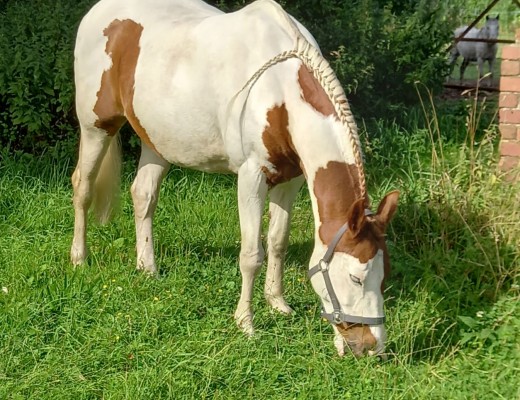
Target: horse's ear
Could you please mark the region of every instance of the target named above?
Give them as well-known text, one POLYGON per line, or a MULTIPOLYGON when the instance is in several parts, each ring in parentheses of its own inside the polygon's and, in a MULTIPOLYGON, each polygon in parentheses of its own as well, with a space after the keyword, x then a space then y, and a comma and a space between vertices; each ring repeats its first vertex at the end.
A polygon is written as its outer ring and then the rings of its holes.
POLYGON ((499 20, 499 14, 497 14, 496 20, 499 20))
POLYGON ((381 201, 378 208, 376 216, 377 220, 382 224, 385 229, 386 227, 394 215, 396 211, 399 197, 399 191, 392 191, 385 196, 381 201))
POLYGON ((349 211, 348 218, 348 222, 349 230, 355 238, 357 236, 363 227, 366 221, 365 210, 365 205, 366 203, 364 197, 354 202, 351 207, 349 211))
POLYGON ((486 21, 489 20, 489 15, 486 15, 486 21))

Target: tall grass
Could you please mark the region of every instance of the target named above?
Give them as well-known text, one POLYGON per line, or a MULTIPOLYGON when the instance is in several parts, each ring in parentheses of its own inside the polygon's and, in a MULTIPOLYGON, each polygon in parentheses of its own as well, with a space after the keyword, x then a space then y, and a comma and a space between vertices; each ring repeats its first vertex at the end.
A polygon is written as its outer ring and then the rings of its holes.
POLYGON ((435 109, 425 97, 424 110, 410 110, 407 130, 386 121, 372 125, 365 136, 368 174, 374 205, 389 189, 401 189, 400 207, 387 235, 393 270, 386 293, 390 360, 338 358, 333 348, 331 327, 319 319, 319 302, 306 278, 306 267, 311 248, 313 225, 308 196, 304 189, 296 202, 285 280, 287 299, 297 313, 289 318, 270 312, 263 300, 261 283, 257 285, 254 302, 257 336, 249 341, 235 327, 232 316, 238 297, 240 279, 237 263, 239 240, 235 178, 204 174, 173 168, 162 188, 155 226, 157 256, 161 274, 158 280, 148 279, 135 270, 133 213, 128 188, 134 175, 135 161, 126 161, 123 179, 125 188, 120 216, 107 227, 90 225, 89 240, 91 253, 87 266, 73 269, 67 259, 73 224, 70 183, 71 164, 49 159, 0 154, 0 398, 15 399, 255 398, 290 399, 326 398, 397 399, 510 399, 518 397, 517 378, 520 366, 519 213, 519 185, 505 183, 496 168, 497 132, 492 103, 481 98, 451 103, 435 109))

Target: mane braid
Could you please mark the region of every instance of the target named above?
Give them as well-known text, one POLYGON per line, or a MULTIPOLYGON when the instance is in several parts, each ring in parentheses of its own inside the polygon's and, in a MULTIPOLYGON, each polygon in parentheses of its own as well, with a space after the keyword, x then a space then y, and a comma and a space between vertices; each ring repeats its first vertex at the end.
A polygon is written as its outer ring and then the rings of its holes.
POLYGON ((298 30, 295 49, 282 52, 265 63, 247 82, 234 96, 235 99, 242 91, 248 89, 249 92, 256 82, 265 71, 277 64, 292 58, 298 58, 313 74, 325 91, 329 99, 334 106, 337 115, 340 121, 345 128, 352 148, 356 166, 358 171, 358 176, 361 192, 361 198, 364 198, 368 205, 368 200, 366 188, 366 180, 364 172, 363 159, 358 131, 356 124, 347 99, 343 89, 332 68, 328 62, 320 53, 317 49, 308 42, 298 30))

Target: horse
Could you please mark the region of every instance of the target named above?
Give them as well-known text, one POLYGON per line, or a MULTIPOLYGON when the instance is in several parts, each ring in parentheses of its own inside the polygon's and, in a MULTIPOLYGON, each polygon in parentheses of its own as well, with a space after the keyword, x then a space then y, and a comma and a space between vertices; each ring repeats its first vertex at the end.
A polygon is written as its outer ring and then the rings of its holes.
POLYGON ((267 236, 267 270, 264 291, 267 304, 285 315, 293 312, 283 296, 283 262, 288 240, 292 204, 302 184, 306 181, 311 199, 314 224, 314 246, 309 265, 310 283, 322 302, 322 314, 333 326, 335 347, 341 357, 350 348, 355 356, 384 354, 386 336, 383 300, 384 280, 390 272, 389 256, 385 241, 385 231, 397 208, 399 191, 392 191, 383 198, 375 211, 371 211, 357 126, 340 83, 309 31, 273 0, 258 0, 236 12, 227 14, 199 0, 101 0, 93 6, 83 18, 78 29, 74 53, 74 74, 76 93, 76 108, 80 129, 79 159, 72 176, 75 221, 70 260, 76 266, 84 263, 87 255, 86 235, 88 210, 92 204, 99 222, 106 222, 111 216, 120 186, 121 148, 118 132, 127 121, 141 140, 141 154, 136 176, 130 188, 135 216, 137 268, 151 275, 157 275, 152 231, 160 184, 171 164, 207 172, 238 174, 238 204, 241 240, 239 262, 242 284, 234 317, 237 325, 248 335, 254 335, 252 300, 254 283, 265 256, 261 233, 264 204, 268 196, 270 219, 267 236))
MULTIPOLYGON (((467 41, 459 40, 452 48, 449 62, 452 70, 459 55, 462 55, 463 61, 460 67, 460 81, 463 80, 465 70, 470 61, 477 62, 478 66, 479 78, 483 78, 484 65, 484 61, 488 61, 490 80, 492 80, 493 74, 493 68, 497 51, 497 43, 473 41, 467 41)), ((497 40, 499 33, 499 15, 495 18, 487 16, 485 26, 479 29, 473 28, 463 37, 469 39, 484 39, 497 40)), ((454 36, 455 40, 459 38, 467 28, 467 26, 458 27, 454 32, 454 36)))

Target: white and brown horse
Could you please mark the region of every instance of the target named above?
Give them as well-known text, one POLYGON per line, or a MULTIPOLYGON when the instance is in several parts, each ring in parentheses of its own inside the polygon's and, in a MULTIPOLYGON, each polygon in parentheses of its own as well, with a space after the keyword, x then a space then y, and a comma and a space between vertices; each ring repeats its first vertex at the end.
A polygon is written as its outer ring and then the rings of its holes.
POLYGON ((142 141, 142 152, 137 174, 131 188, 135 211, 137 268, 156 274, 152 229, 153 215, 157 204, 160 184, 170 164, 211 172, 229 172, 238 174, 238 202, 241 231, 240 269, 242 274, 242 289, 235 316, 238 325, 248 334, 253 334, 253 313, 251 308, 254 280, 265 257, 261 239, 261 221, 265 200, 269 191, 270 224, 267 239, 268 264, 264 296, 274 309, 287 314, 292 312, 283 297, 283 260, 288 240, 291 206, 302 183, 307 179, 315 223, 315 246, 310 262, 311 282, 323 305, 323 315, 333 323, 337 352, 344 354, 346 342, 356 354, 380 354, 384 349, 383 279, 390 271, 384 232, 397 207, 398 192, 391 192, 381 202, 375 213, 370 213, 357 129, 342 88, 309 32, 272 0, 259 0, 234 13, 225 14, 199 0, 100 0, 84 18, 78 32, 75 53, 76 106, 81 129, 79 160, 73 176, 75 219, 71 256, 73 264, 82 264, 87 254, 86 245, 87 212, 92 202, 101 222, 109 217, 119 185, 120 152, 117 135, 122 125, 128 121, 142 141))

